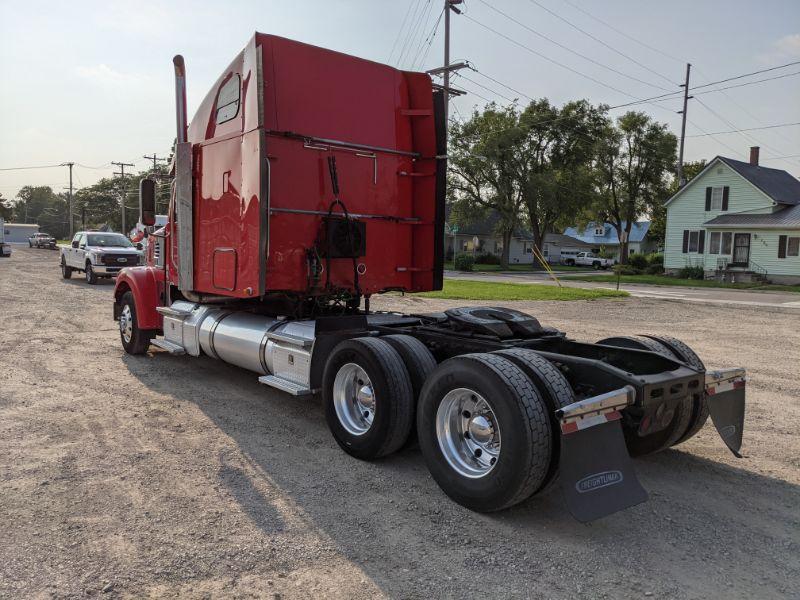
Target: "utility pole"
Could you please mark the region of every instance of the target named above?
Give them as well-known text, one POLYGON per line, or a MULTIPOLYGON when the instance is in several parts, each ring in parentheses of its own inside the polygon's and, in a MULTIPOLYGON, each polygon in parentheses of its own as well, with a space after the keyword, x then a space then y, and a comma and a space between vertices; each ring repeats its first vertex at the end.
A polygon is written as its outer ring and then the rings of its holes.
POLYGON ((154 161, 153 162, 153 172, 155 173, 157 168, 157 164, 160 160, 165 162, 168 160, 165 158, 160 158, 154 153, 152 156, 144 155, 143 154, 143 158, 154 161))
POLYGON ((443 84, 445 89, 444 102, 444 108, 445 124, 449 123, 449 87, 450 47, 450 14, 451 10, 461 15, 460 9, 455 6, 463 3, 463 0, 445 0, 444 10, 445 14, 444 58, 444 63, 443 84))
POLYGON ((686 69, 685 83, 680 87, 684 87, 683 110, 677 113, 682 115, 681 135, 679 149, 678 172, 679 187, 682 187, 686 182, 683 170, 683 165, 684 147, 688 100, 692 98, 689 94, 689 84, 691 64, 687 62, 686 69))
POLYGON ((70 241, 74 235, 73 218, 73 180, 72 173, 74 162, 65 162, 61 166, 69 166, 69 189, 68 204, 69 226, 69 235, 70 241))
MULTIPOLYGON (((122 233, 125 234, 126 232, 126 212, 125 203, 126 191, 123 186, 123 190, 120 201, 121 211, 121 225, 122 233)), ((135 165, 130 163, 116 162, 111 161, 111 164, 115 165, 120 167, 120 172, 113 173, 114 175, 118 175, 122 177, 124 187, 124 178, 125 174, 124 170, 126 166, 130 167, 134 167, 135 165)))

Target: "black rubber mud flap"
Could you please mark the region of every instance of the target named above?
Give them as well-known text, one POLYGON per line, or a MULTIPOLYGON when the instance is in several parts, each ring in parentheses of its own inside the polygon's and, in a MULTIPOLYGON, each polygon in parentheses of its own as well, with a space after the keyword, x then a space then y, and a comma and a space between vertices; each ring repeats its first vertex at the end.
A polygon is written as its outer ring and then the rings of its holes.
POLYGON ((708 403, 710 416, 722 440, 736 457, 741 458, 740 450, 742 445, 745 411, 746 379, 743 369, 732 369, 725 371, 706 372, 706 399, 708 403))
POLYGON ((633 390, 624 388, 620 390, 578 402, 555 412, 561 426, 561 441, 560 480, 569 512, 580 522, 589 522, 647 501, 648 495, 636 476, 632 460, 627 450, 621 425, 619 410, 632 401, 633 390))

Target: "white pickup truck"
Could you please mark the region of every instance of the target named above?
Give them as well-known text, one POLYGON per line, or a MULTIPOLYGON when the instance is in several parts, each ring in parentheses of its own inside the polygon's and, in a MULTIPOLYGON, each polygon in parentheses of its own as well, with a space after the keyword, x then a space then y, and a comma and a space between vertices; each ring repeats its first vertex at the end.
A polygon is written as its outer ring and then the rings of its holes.
POLYGON ((115 277, 123 268, 143 264, 143 253, 140 245, 134 245, 121 233, 89 232, 84 231, 76 233, 70 245, 60 245, 62 278, 69 279, 74 271, 84 272, 86 280, 89 284, 95 284, 101 277, 115 277))
POLYGON ((602 258, 591 252, 580 252, 573 258, 569 258, 564 262, 569 265, 586 266, 590 266, 597 270, 600 269, 607 269, 613 265, 613 259, 602 258))
POLYGON ((5 231, 5 223, 3 219, 0 219, 0 258, 10 257, 12 251, 10 244, 5 243, 5 237, 4 239, 5 231))

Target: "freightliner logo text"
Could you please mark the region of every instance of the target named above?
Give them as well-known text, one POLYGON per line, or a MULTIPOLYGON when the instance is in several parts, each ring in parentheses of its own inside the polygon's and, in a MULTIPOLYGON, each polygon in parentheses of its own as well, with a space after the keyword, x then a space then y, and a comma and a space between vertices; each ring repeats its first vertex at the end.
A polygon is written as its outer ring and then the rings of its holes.
POLYGON ((588 476, 578 481, 575 485, 576 490, 580 493, 592 492, 598 489, 621 483, 624 477, 620 471, 606 471, 604 472, 596 473, 588 476))

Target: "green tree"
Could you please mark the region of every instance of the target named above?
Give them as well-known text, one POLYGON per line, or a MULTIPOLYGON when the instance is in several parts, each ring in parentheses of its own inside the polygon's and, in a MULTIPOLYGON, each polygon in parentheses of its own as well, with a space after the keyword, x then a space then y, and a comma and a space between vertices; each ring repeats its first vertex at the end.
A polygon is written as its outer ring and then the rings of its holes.
POLYGON ((10 199, 4 198, 2 193, 0 193, 0 219, 7 221, 11 221, 13 214, 13 205, 10 199))
POLYGON ((449 175, 448 180, 454 220, 462 222, 483 216, 490 211, 496 211, 499 217, 496 232, 503 240, 501 267, 508 268, 510 244, 514 229, 520 224, 520 211, 523 199, 517 174, 524 159, 521 155, 524 132, 519 126, 519 116, 514 106, 502 108, 493 103, 486 106, 483 112, 474 111, 466 122, 454 122, 450 129, 449 152, 449 175))
POLYGON ((594 107, 584 100, 569 102, 559 109, 551 105, 547 99, 533 101, 521 112, 519 119, 520 128, 524 132, 518 176, 520 183, 526 215, 536 246, 541 249, 544 237, 558 226, 562 227, 574 224, 576 216, 585 211, 594 202, 596 186, 592 166, 598 140, 604 129, 608 127, 608 121, 604 114, 605 107, 594 107))
MULTIPOLYGON (((662 202, 658 202, 654 203, 650 210, 650 219, 651 223, 648 232, 648 236, 657 243, 659 247, 663 247, 665 243, 666 229, 666 201, 674 195, 679 190, 679 183, 677 177, 674 177, 671 182, 666 195, 662 202)), ((687 183, 705 168, 707 163, 705 159, 697 161, 684 163, 684 173, 687 183)))
POLYGON ((620 263, 627 264, 628 248, 628 238, 634 221, 641 215, 646 214, 665 197, 668 186, 668 177, 674 170, 677 140, 664 124, 656 123, 647 114, 631 111, 618 118, 616 126, 607 128, 599 144, 596 165, 599 189, 594 211, 598 218, 611 223, 615 227, 620 241, 620 263))

